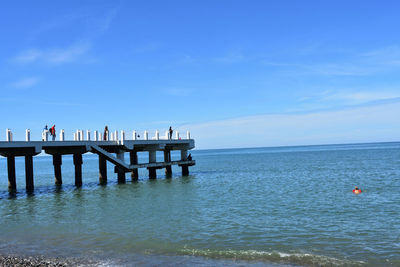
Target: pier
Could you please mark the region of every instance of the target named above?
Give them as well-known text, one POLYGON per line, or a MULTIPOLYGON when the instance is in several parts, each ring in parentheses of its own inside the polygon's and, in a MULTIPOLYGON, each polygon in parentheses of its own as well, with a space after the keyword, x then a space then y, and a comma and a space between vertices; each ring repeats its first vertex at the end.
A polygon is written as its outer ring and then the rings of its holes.
POLYGON ((86 139, 84 139, 84 134, 83 130, 77 130, 74 134, 74 140, 65 140, 64 129, 59 132, 59 140, 53 141, 49 141, 49 137, 48 132, 43 132, 42 137, 42 141, 30 141, 30 130, 26 130, 26 141, 14 141, 12 132, 8 129, 6 131, 6 141, 0 141, 0 155, 7 158, 8 184, 9 191, 15 191, 17 187, 16 182, 15 161, 15 157, 25 157, 25 162, 26 190, 30 191, 34 190, 34 179, 33 158, 43 152, 52 156, 54 169, 54 181, 56 185, 63 185, 61 168, 63 155, 73 155, 73 162, 75 169, 75 186, 82 186, 82 169, 83 159, 82 155, 86 153, 93 153, 98 155, 99 167, 99 184, 107 184, 107 161, 114 165, 114 171, 117 175, 118 183, 125 183, 126 179, 126 174, 129 173, 133 181, 139 179, 138 168, 145 168, 148 170, 150 179, 157 179, 157 169, 165 169, 166 177, 172 177, 172 165, 178 165, 182 170, 182 176, 189 176, 189 167, 195 165, 195 160, 188 160, 188 151, 194 148, 195 144, 194 140, 190 138, 190 133, 187 132, 186 138, 181 138, 178 131, 175 132, 175 137, 169 136, 167 132, 164 137, 160 137, 159 132, 156 131, 154 137, 149 138, 149 133, 145 131, 142 139, 139 139, 136 131, 133 131, 131 139, 126 138, 125 131, 120 131, 119 137, 117 131, 103 135, 94 130, 93 139, 92 141, 90 131, 86 131, 86 139), (138 163, 138 152, 146 152, 149 156, 149 162, 145 163, 138 163), (180 160, 171 161, 171 151, 180 151, 180 160), (161 163, 156 160, 157 151, 163 151, 164 159, 161 163), (129 154, 129 161, 125 161, 125 154, 129 154))

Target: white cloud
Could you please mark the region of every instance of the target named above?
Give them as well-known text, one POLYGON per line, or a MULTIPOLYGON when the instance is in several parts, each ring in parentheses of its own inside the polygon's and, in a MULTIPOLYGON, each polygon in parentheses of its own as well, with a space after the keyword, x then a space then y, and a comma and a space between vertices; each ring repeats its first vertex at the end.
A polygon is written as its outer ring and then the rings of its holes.
POLYGON ((334 111, 315 112, 304 114, 285 114, 242 117, 225 120, 202 123, 198 124, 186 125, 185 128, 189 129, 196 140, 196 148, 222 148, 245 147, 277 146, 319 144, 388 141, 400 141, 400 101, 393 103, 370 106, 358 107, 334 111))
POLYGON ((11 87, 16 88, 28 88, 33 86, 37 84, 39 80, 37 77, 27 77, 14 82, 10 84, 11 87))
POLYGON ((40 63, 53 64, 55 65, 60 64, 67 63, 75 61, 89 50, 91 46, 90 44, 85 42, 86 43, 80 43, 64 48, 53 49, 45 50, 33 49, 27 50, 19 54, 15 59, 16 62, 22 64, 40 63))

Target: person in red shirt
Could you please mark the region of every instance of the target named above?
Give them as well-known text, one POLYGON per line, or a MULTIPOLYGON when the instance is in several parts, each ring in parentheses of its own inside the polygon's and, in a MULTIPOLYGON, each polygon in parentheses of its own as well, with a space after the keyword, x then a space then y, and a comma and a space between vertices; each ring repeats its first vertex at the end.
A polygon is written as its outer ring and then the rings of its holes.
POLYGON ((50 133, 52 136, 52 141, 55 141, 56 135, 55 125, 53 125, 50 129, 50 133))

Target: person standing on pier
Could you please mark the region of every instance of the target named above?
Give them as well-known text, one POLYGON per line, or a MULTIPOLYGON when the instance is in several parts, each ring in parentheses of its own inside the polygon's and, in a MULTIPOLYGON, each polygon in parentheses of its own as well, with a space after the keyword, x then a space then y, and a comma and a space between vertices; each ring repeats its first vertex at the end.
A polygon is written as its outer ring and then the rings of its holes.
POLYGON ((55 125, 53 125, 50 129, 50 133, 52 136, 52 141, 55 141, 56 137, 56 132, 55 125))
POLYGON ((172 138, 173 130, 171 126, 169 128, 169 138, 171 141, 172 138))
POLYGON ((105 126, 103 137, 103 141, 108 141, 108 135, 109 129, 108 131, 108 126, 105 126))

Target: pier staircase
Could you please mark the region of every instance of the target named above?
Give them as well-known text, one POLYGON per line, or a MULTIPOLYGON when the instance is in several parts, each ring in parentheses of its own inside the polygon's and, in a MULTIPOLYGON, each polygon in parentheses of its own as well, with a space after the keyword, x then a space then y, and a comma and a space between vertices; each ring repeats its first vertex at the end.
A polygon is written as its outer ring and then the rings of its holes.
POLYGON ((122 160, 117 158, 110 153, 103 149, 97 145, 91 145, 91 152, 99 155, 104 157, 110 162, 121 168, 125 171, 127 171, 131 170, 130 166, 127 164, 122 160))

